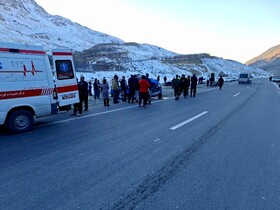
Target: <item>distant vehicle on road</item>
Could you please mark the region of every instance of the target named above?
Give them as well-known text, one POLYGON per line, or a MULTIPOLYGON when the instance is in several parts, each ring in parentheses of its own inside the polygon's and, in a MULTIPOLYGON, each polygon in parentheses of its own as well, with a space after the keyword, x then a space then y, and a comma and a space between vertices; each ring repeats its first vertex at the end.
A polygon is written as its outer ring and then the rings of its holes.
POLYGON ((239 76, 238 82, 239 84, 243 83, 250 84, 252 83, 252 78, 251 74, 247 73, 241 73, 239 76))
POLYGON ((273 76, 271 81, 274 82, 280 82, 280 76, 273 76))

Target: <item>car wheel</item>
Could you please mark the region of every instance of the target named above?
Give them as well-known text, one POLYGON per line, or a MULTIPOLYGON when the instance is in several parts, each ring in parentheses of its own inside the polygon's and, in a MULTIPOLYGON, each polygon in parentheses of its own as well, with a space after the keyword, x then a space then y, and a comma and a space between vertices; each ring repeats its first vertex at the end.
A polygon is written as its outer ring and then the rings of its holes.
POLYGON ((15 133, 21 133, 30 130, 34 123, 34 117, 29 111, 25 110, 19 110, 14 112, 10 115, 10 116, 7 121, 7 126, 9 130, 15 133))

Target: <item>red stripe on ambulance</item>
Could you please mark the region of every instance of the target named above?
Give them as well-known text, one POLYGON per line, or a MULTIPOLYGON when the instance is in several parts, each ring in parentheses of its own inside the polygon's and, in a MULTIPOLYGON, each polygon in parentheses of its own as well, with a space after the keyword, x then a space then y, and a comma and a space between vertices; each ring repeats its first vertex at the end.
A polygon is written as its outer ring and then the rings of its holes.
POLYGON ((0 52, 7 52, 14 53, 29 54, 34 54, 45 55, 46 53, 45 51, 35 50, 30 50, 16 49, 4 48, 0 48, 0 52))
MULTIPOLYGON (((44 88, 42 89, 23 90, 12 91, 0 92, 0 100, 13 99, 18 98, 22 98, 38 96, 47 95, 52 95, 54 90, 53 88, 44 88)), ((78 90, 78 86, 76 85, 73 85, 69 86, 57 87, 57 92, 60 93, 64 93, 78 90)))
POLYGON ((19 98, 32 97, 36 96, 40 96, 42 92, 42 89, 34 89, 30 90, 22 90, 12 91, 0 92, 0 100, 12 99, 19 98))
POLYGON ((76 91, 78 90, 78 86, 76 85, 70 85, 72 86, 67 86, 57 87, 57 92, 59 93, 63 93, 67 92, 76 91))

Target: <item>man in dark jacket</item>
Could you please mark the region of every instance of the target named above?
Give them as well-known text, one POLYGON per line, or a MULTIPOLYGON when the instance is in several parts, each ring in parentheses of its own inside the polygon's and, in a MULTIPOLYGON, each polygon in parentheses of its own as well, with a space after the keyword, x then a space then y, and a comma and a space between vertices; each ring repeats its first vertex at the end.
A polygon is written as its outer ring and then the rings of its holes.
POLYGON ((182 87, 181 82, 181 80, 177 74, 173 81, 173 85, 174 91, 175 100, 179 100, 179 99, 181 92, 181 85, 182 87))
POLYGON ((190 97, 193 97, 191 96, 195 97, 196 93, 197 83, 197 78, 195 74, 193 74, 193 76, 191 78, 191 88, 190 97))
POLYGON ((81 103, 80 101, 81 105, 84 101, 85 107, 84 111, 87 111, 88 109, 88 83, 84 80, 84 76, 81 76, 80 79, 79 85, 81 86, 81 90, 79 91, 81 103))
POLYGON ((188 87, 189 89, 188 81, 184 74, 183 74, 181 78, 181 82, 182 90, 184 96, 186 99, 186 97, 188 94, 188 87))
POLYGON ((135 92, 138 86, 139 86, 138 81, 135 75, 131 75, 131 76, 128 80, 129 91, 128 102, 128 103, 132 102, 133 103, 135 99, 135 92))
POLYGON ((99 86, 98 81, 96 78, 94 81, 94 99, 100 99, 100 90, 99 86))
POLYGON ((222 87, 224 83, 224 80, 222 76, 220 76, 220 78, 218 80, 219 89, 221 90, 222 87))
POLYGON ((126 76, 123 76, 121 81, 120 82, 121 89, 123 94, 122 97, 122 101, 127 101, 127 83, 125 77, 126 76))

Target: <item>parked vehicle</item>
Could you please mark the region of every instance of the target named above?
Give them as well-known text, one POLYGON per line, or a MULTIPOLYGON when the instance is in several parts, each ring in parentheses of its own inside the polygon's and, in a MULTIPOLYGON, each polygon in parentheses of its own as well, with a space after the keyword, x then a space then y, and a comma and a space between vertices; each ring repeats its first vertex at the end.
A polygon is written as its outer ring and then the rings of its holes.
POLYGON ((251 74, 245 73, 241 73, 239 76, 238 82, 239 84, 243 83, 250 84, 252 83, 252 78, 251 74))
POLYGON ((54 114, 58 112, 59 107, 65 106, 79 102, 79 96, 76 75, 73 63, 72 52, 66 49, 56 49, 52 51, 53 72, 49 58, 43 47, 34 45, 21 44, 0 42, 0 121, 0 125, 4 125, 11 131, 16 133, 25 132, 31 129, 34 123, 34 119, 37 118, 54 114))
POLYGON ((157 96, 160 100, 162 97, 162 87, 160 83, 156 80, 154 79, 150 79, 151 83, 150 91, 151 97, 155 97, 157 96))
MULTIPOLYGON (((162 87, 160 83, 155 79, 150 79, 150 86, 151 84, 150 91, 151 97, 159 97, 157 98, 162 99, 162 87)), ((119 99, 122 99, 123 98, 123 94, 121 89, 119 86, 119 99)), ((114 92, 111 87, 111 97, 113 97, 114 92)), ((129 87, 127 90, 127 95, 129 95, 129 87)))

